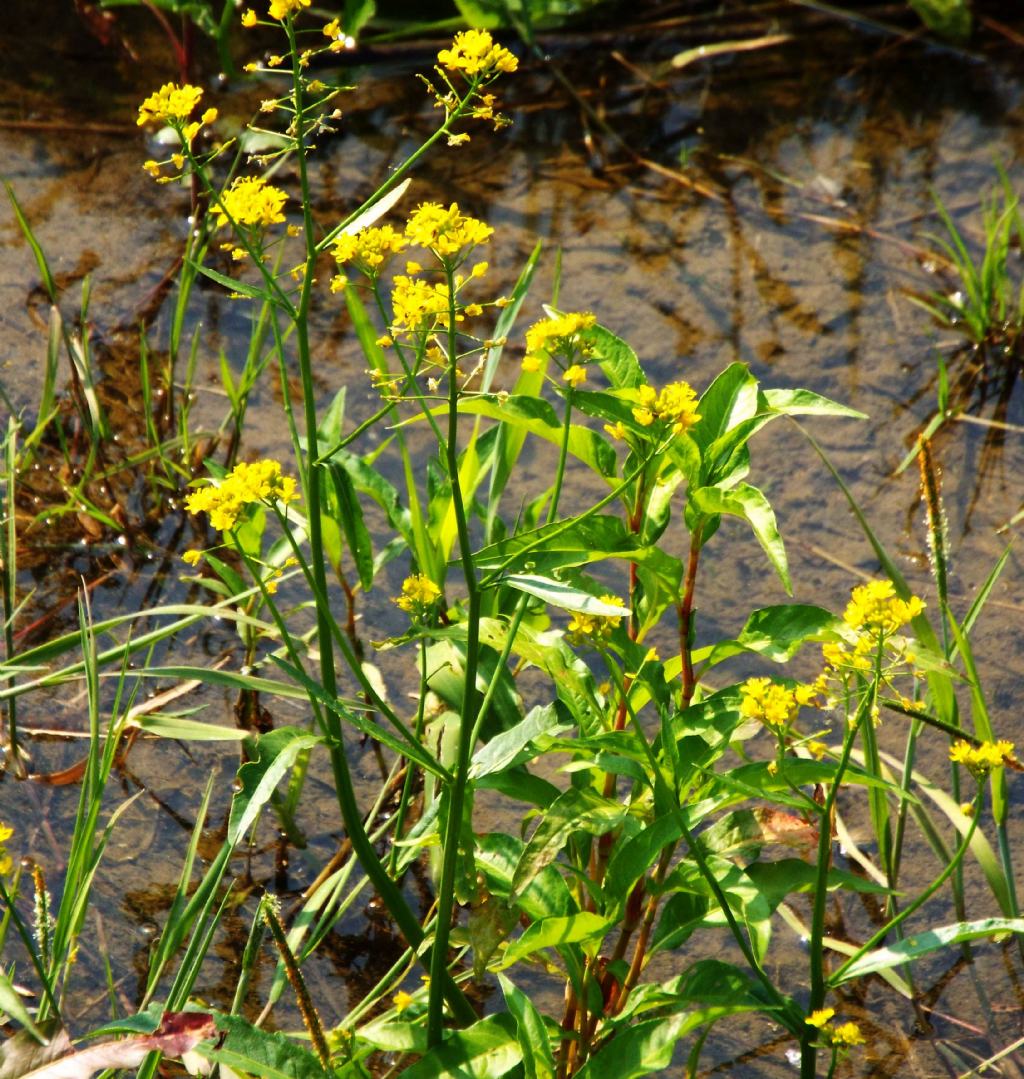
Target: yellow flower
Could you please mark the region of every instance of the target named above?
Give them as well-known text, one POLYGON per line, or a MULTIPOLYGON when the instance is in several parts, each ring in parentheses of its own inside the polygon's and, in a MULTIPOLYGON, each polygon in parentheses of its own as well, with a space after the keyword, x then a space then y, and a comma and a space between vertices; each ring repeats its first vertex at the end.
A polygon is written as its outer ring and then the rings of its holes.
POLYGON ((387 259, 405 249, 406 239, 390 225, 363 229, 354 234, 343 234, 336 241, 334 247, 334 257, 339 265, 350 262, 359 270, 368 276, 375 277, 387 259))
POLYGON ((167 83, 144 100, 139 109, 137 124, 141 126, 151 121, 170 123, 185 121, 201 99, 203 92, 201 88, 187 84, 180 87, 173 83, 167 83))
POLYGON ((438 63, 449 71, 460 72, 468 78, 495 76, 501 72, 511 73, 517 70, 518 60, 513 54, 503 47, 495 44, 490 34, 484 30, 467 30, 456 35, 451 48, 442 50, 438 54, 438 63))
POLYGON ((815 1011, 805 1018, 805 1023, 816 1028, 820 1029, 824 1028, 835 1015, 835 1008, 827 1007, 815 1011))
POLYGON ((336 18, 325 24, 322 30, 323 35, 327 37, 333 41, 341 37, 342 33, 339 19, 336 18))
POLYGON ((274 19, 283 20, 290 15, 310 6, 312 0, 271 0, 269 7, 269 16, 274 19))
POLYGON ((287 198, 285 193, 259 177, 237 178, 221 196, 221 204, 216 208, 218 228, 226 224, 230 215, 236 225, 255 227, 264 227, 285 221, 283 208, 287 198))
POLYGON ((202 551, 198 550, 186 550, 182 556, 182 560, 187 564, 194 567, 203 559, 202 551))
POLYGON ((14 828, 0 821, 0 875, 7 876, 13 868, 13 860, 6 848, 3 844, 14 835, 14 828))
POLYGON ((438 282, 434 284, 400 275, 395 277, 391 296, 394 318, 393 329, 414 331, 432 328, 438 318, 447 314, 449 310, 449 298, 447 286, 438 282))
POLYGON ((142 169, 154 178, 160 178, 160 165, 157 161, 151 159, 144 162, 142 169))
POLYGON ((522 361, 522 371, 529 373, 535 372, 540 369, 541 360, 537 355, 531 354, 527 354, 522 361))
POLYGON ((891 581, 877 580, 854 588, 843 617, 846 625, 854 629, 864 629, 875 634, 887 635, 894 632, 924 611, 925 603, 914 595, 905 601, 899 598, 891 581))
POLYGON ((614 424, 605 424, 604 429, 609 435, 617 440, 624 440, 627 436, 627 430, 621 422, 617 422, 614 424))
POLYGON ((218 483, 197 489, 186 497, 186 506, 190 513, 208 512, 213 527, 221 531, 232 529, 247 506, 254 503, 279 501, 287 505, 298 497, 295 479, 281 475, 280 463, 272 460, 264 460, 253 463, 240 463, 218 483))
POLYGON ((672 434, 677 434, 693 426, 701 418, 697 412, 697 398, 695 392, 689 384, 683 381, 668 383, 659 393, 649 385, 638 387, 638 406, 633 409, 634 420, 643 427, 651 426, 657 420, 671 425, 672 434))
MULTIPOLYGON (((569 642, 576 646, 587 644, 599 646, 608 640, 621 622, 621 617, 596 615, 580 612, 574 612, 568 624, 566 635, 569 642)), ((601 595, 601 602, 622 607, 622 601, 614 595, 601 595)))
POLYGON ((541 351, 568 353, 579 347, 581 342, 578 336, 581 331, 596 325, 596 316, 588 312, 582 313, 569 313, 541 320, 529 328, 526 335, 526 347, 528 353, 541 351))
POLYGON ((572 388, 576 388, 586 380, 586 371, 584 367, 578 364, 572 364, 563 374, 563 380, 568 383, 572 388))
POLYGON ((405 236, 409 243, 427 248, 447 263, 455 263, 465 258, 473 247, 487 242, 494 230, 484 222, 463 214, 456 203, 452 203, 446 210, 441 204, 428 202, 420 205, 410 217, 405 229, 405 236))
POLYGON ((994 742, 984 741, 975 746, 965 740, 959 740, 950 748, 949 755, 951 761, 965 765, 975 776, 982 777, 995 768, 1002 767, 1007 761, 1012 759, 1014 744, 1006 739, 994 742))
POLYGON ((399 1015, 413 1003, 415 997, 403 990, 396 993, 393 998, 393 1004, 399 1015))
POLYGON ((774 683, 767 677, 748 678, 741 688, 740 714, 746 718, 760 721, 771 730, 778 732, 785 730, 795 721, 806 695, 797 689, 793 689, 774 683))
POLYGON ((851 1047, 864 1044, 865 1040, 860 1028, 855 1022, 849 1021, 835 1027, 829 1031, 831 1045, 838 1047, 851 1047))
POLYGON ((257 23, 257 16, 255 11, 251 9, 248 9, 242 13, 241 22, 244 28, 253 28, 257 23))
POLYGON ((441 596, 441 591, 435 583, 423 574, 416 574, 406 578, 402 586, 402 595, 393 598, 393 602, 401 609, 412 615, 420 615, 429 610, 441 596))

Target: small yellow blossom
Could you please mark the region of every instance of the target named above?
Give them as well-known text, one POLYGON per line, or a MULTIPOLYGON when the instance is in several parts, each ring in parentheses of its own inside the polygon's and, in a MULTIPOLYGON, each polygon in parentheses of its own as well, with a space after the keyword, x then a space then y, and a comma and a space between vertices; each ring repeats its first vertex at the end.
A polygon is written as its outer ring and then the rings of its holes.
POLYGON ((239 463, 230 473, 217 483, 197 489, 186 497, 186 506, 190 513, 208 512, 213 527, 221 531, 231 530, 248 504, 278 501, 287 505, 298 497, 295 480, 281 474, 280 464, 272 459, 253 463, 239 463))
POLYGON ((393 995, 393 1004, 396 1010, 399 1015, 409 1007, 414 1002, 414 997, 406 991, 402 990, 393 995))
POLYGON ((182 560, 187 564, 191 566, 197 566, 202 559, 203 556, 202 551, 193 549, 185 551, 182 556, 182 560))
POLYGON ((464 314, 468 317, 479 317, 483 312, 482 306, 478 303, 474 303, 472 304, 468 304, 464 309, 464 314))
POLYGON ((278 67, 282 65, 284 61, 284 56, 275 54, 270 56, 267 61, 268 67, 278 67))
MULTIPOLYGON (((621 617, 588 614, 584 612, 574 612, 568 624, 566 635, 568 641, 575 646, 590 644, 598 647, 608 640, 621 622, 621 617)), ((622 606, 621 600, 613 595, 601 595, 601 602, 611 605, 622 606)))
POLYGON ((838 1047, 850 1047, 862 1045, 866 1041, 859 1027, 855 1022, 850 1021, 832 1028, 829 1032, 831 1045, 838 1047))
POLYGON ((634 420, 642 426, 647 427, 653 425, 655 421, 660 421, 671 425, 672 434, 677 434, 693 426, 701 418, 697 412, 697 398, 695 392, 689 384, 683 381, 668 384, 659 392, 647 384, 638 388, 638 405, 633 410, 634 420))
POLYGON ((404 237, 390 225, 362 229, 354 234, 342 234, 334 244, 334 257, 338 264, 352 263, 359 271, 370 277, 376 277, 387 259, 405 249, 407 243, 404 237))
POLYGON ((469 134, 463 133, 448 135, 447 144, 450 148, 456 148, 459 146, 469 142, 470 138, 469 134))
POLYGON ((544 350, 550 353, 558 352, 566 354, 581 346, 581 342, 578 336, 581 331, 596 325, 596 316, 588 312, 582 313, 570 313, 540 320, 528 329, 526 336, 526 347, 528 353, 544 350))
POLYGON ((975 746, 965 740, 960 739, 950 748, 949 755, 951 761, 965 766, 978 777, 982 777, 995 768, 1002 767, 1007 761, 1012 759, 1014 744, 1006 739, 994 742, 984 741, 975 746))
POLYGON ((432 607, 441 596, 441 591, 435 583, 423 574, 415 574, 406 578, 402 586, 402 594, 392 600, 401 609, 412 615, 421 615, 432 607))
POLYGON ((541 358, 535 354, 527 354, 523 359, 521 364, 523 372, 532 373, 538 371, 541 364, 541 358))
POLYGON ((820 1029, 824 1028, 835 1015, 835 1008, 827 1007, 815 1011, 805 1018, 805 1023, 813 1027, 820 1029))
POLYGON ((447 314, 449 310, 449 296, 447 286, 441 283, 431 283, 400 275, 395 277, 391 297, 394 316, 394 329, 400 330, 404 329, 412 331, 431 329, 439 318, 447 314))
POLYGON ((422 272, 422 268, 421 264, 412 260, 408 260, 405 265, 406 273, 411 276, 414 276, 422 272))
POLYGON ((264 227, 285 221, 283 210, 287 197, 285 193, 258 176, 237 178, 221 196, 221 204, 216 208, 218 228, 228 224, 229 215, 237 226, 264 227))
POLYGON ((457 204, 453 202, 446 210, 441 204, 428 202, 420 205, 410 217, 405 229, 405 237, 409 243, 429 249, 447 263, 454 264, 465 258, 473 247, 487 242, 494 230, 484 222, 462 213, 457 204))
POLYGON ((9 874, 13 868, 13 860, 5 846, 6 841, 12 837, 14 833, 14 828, 0 821, 0 875, 5 876, 9 874))
POLYGON ((578 364, 572 364, 563 374, 563 380, 568 383, 572 388, 576 388, 586 380, 586 371, 584 367, 578 364))
POLYGON ((384 348, 391 347, 394 343, 393 338, 386 334, 376 339, 376 343, 379 347, 384 348))
POLYGON ((301 10, 310 6, 312 0, 271 0, 269 7, 269 17, 278 20, 283 20, 289 16, 301 10))
POLYGON ((621 421, 614 424, 605 424, 604 429, 609 435, 617 440, 624 440, 627 436, 627 431, 621 421))
POLYGON ((451 48, 442 50, 438 54, 438 63, 448 71, 461 73, 468 79, 493 77, 500 73, 511 73, 517 71, 518 59, 504 47, 494 44, 491 34, 484 30, 469 30, 456 34, 451 48))
POLYGON ((332 40, 336 40, 342 36, 342 33, 339 18, 335 18, 324 25, 322 31, 323 35, 332 40))
POLYGON ((173 154, 171 159, 172 163, 176 168, 180 169, 184 168, 185 160, 184 155, 178 153, 173 154))
POLYGON ((924 602, 914 595, 905 601, 898 597, 891 580, 876 580, 854 588, 843 617, 846 625, 854 629, 864 629, 876 635, 886 635, 891 634, 920 614, 925 608, 924 602))
POLYGON ((154 178, 160 178, 160 165, 157 161, 151 159, 144 162, 142 169, 154 178))
POLYGON ((740 714, 748 719, 758 720, 774 732, 781 732, 790 726, 796 720, 801 704, 806 698, 806 694, 776 683, 765 677, 748 678, 741 688, 740 714))
POLYGON ((247 9, 242 13, 241 22, 244 28, 253 28, 257 23, 257 15, 255 11, 251 9, 247 9))
POLYGON ((187 119, 199 102, 204 92, 201 88, 187 84, 180 87, 173 83, 167 83, 144 100, 139 109, 137 124, 141 126, 151 121, 170 123, 179 123, 187 119))

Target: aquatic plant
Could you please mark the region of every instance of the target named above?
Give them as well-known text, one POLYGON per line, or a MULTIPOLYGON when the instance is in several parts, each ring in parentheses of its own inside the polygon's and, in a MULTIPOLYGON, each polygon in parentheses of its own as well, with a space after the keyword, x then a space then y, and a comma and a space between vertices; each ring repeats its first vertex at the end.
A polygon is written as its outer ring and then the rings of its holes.
MULTIPOLYGON (((424 80, 439 116, 435 130, 370 197, 338 221, 315 214, 308 171, 315 142, 330 132, 340 88, 312 75, 310 62, 337 40, 331 23, 301 38, 311 8, 300 0, 274 0, 267 13, 287 43, 257 70, 287 81, 266 112, 280 121, 280 150, 248 160, 211 135, 197 88, 168 83, 143 103, 138 119, 168 126, 178 147, 142 167, 155 180, 184 180, 203 197, 181 268, 184 294, 200 274, 255 311, 245 379, 225 375, 235 433, 226 463, 209 454, 186 502, 209 541, 191 547, 184 561, 215 600, 94 620, 83 601, 78 631, 15 654, 9 632, 0 699, 7 702, 76 678, 85 682, 90 738, 66 881, 55 914, 41 873, 31 883, 36 931, 26 922, 20 874, 0 894, 42 994, 30 1010, 0 975, 5 1010, 32 1036, 40 1019, 60 1018, 85 928, 91 883, 121 806, 99 824, 112 762, 137 731, 179 740, 234 739, 245 747, 224 828, 202 864, 196 855, 216 790, 208 783, 165 924, 150 952, 137 1014, 113 1022, 106 1034, 157 1030, 160 1013, 186 1010, 228 904, 230 863, 268 808, 286 836, 298 835, 310 759, 326 759, 345 842, 290 917, 269 894, 254 903, 231 1012, 202 1011, 222 1036, 189 1047, 204 1060, 247 1074, 367 1075, 378 1053, 394 1054, 407 1075, 635 1076, 665 1069, 686 1037, 693 1071, 716 1023, 763 1012, 798 1046, 802 1079, 832 1071, 867 1039, 838 990, 875 972, 912 997, 911 962, 947 946, 1024 930, 1014 893, 1005 770, 1018 762, 991 724, 968 639, 1005 559, 959 622, 950 608, 938 483, 923 460, 936 598, 915 597, 852 500, 885 577, 854 587, 841 617, 821 606, 784 602, 749 612, 733 597, 734 635, 707 643, 699 601, 707 567, 739 557, 748 530, 783 590, 792 588, 786 549, 770 500, 754 483, 756 435, 773 422, 803 416, 855 422, 861 414, 806 390, 763 387, 745 365, 733 362, 705 385, 684 368, 665 385, 654 384, 636 353, 592 312, 549 308, 524 331, 518 324, 540 259, 536 248, 508 296, 487 287, 489 262, 502 258, 500 233, 457 202, 404 202, 411 172, 427 150, 502 128, 495 83, 516 71, 517 57, 481 29, 459 35, 424 80), (403 945, 401 957, 333 1028, 325 1026, 302 968, 369 886, 403 945), (252 706, 258 697, 305 701, 308 726, 242 730, 136 707, 145 678, 227 686, 252 706), (343 386, 324 410, 314 380, 310 311, 315 289, 345 305, 367 365, 368 416, 347 416, 343 386), (260 372, 277 363, 291 460, 237 461, 247 396, 260 372), (234 621, 244 644, 242 666, 160 665, 157 646, 211 618, 234 621), (962 905, 961 870, 969 855, 981 868, 1002 914, 906 933, 914 916, 947 882, 962 905), (277 960, 268 1006, 291 988, 303 1034, 271 1034, 242 1016, 261 954, 277 960), (880 915, 865 940, 836 940, 826 929, 827 902, 831 894, 876 896, 880 915), (384 769, 371 806, 359 799, 345 745, 349 731, 374 740, 384 769), (780 918, 807 940, 806 979, 775 973, 770 947, 780 918), (932 880, 907 883, 901 854, 911 818, 942 863, 932 880), (916 767, 916 745, 930 731, 950 741, 950 795, 916 767), (490 791, 514 802, 514 827, 484 831, 474 805, 490 791), (872 860, 849 839, 844 818, 862 806, 877 853, 872 860), (480 1017, 470 987, 484 978, 499 985, 505 1007, 480 1017), (875 732, 882 722, 908 726, 904 759, 885 753, 875 732), (429 909, 417 913, 402 883, 416 869, 430 881, 429 909), (525 988, 527 970, 558 990, 555 1008, 525 988), (294 186, 259 171, 285 156, 298 175, 294 186), (527 445, 548 454, 540 480, 523 468, 527 445), (384 628, 372 645, 359 634, 358 613, 384 628), (721 945, 718 958, 693 958, 700 937, 721 945), (985 836, 987 797, 1000 846, 997 856, 985 836), (672 953, 672 974, 654 975, 652 957, 672 953), (953 686, 970 686, 970 729, 953 686), (112 704, 100 692, 100 672, 114 671, 112 704), (792 660, 803 666, 801 679, 777 673, 792 660), (926 801, 950 822, 949 842, 926 801), (855 856, 867 876, 843 867, 855 856)), ((6 442, 8 504, 18 477, 17 422, 6 442)), ((4 573, 5 622, 16 617, 15 577, 4 573)), ((155 1053, 138 1073, 156 1075, 155 1053)), ((5 570, 14 548, 5 529, 5 570)))

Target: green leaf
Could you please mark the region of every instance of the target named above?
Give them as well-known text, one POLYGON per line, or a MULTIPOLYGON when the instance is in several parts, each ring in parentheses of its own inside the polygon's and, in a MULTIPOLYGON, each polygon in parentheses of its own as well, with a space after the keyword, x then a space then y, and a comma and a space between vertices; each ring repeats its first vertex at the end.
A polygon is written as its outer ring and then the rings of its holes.
POLYGON ((645 374, 633 349, 623 340, 602 326, 596 325, 580 333, 580 337, 590 346, 592 359, 598 363, 614 389, 635 388, 647 382, 645 374))
POLYGON ((786 662, 807 642, 821 642, 832 639, 833 632, 842 622, 830 612, 817 606, 799 604, 785 604, 755 610, 750 614, 742 631, 734 640, 721 641, 711 647, 695 651, 693 657, 695 663, 704 662, 709 668, 734 655, 745 652, 755 653, 778 663, 786 662))
POLYGON ((373 587, 374 563, 371 537, 365 525, 361 508, 351 476, 337 461, 327 463, 337 504, 337 522, 345 538, 363 590, 367 592, 373 587))
POLYGON ((536 706, 515 726, 493 737, 474 754, 469 773, 470 778, 474 779, 505 770, 533 740, 541 735, 569 729, 568 725, 561 722, 558 708, 554 703, 544 706, 536 706))
POLYGON ((218 1013, 214 1013, 215 1025, 227 1035, 219 1045, 201 1045, 194 1051, 204 1058, 231 1068, 246 1075, 258 1076, 262 1079, 326 1079, 327 1075, 315 1055, 280 1032, 269 1032, 254 1026, 242 1017, 218 1013))
POLYGON ((509 1011, 516 1021, 520 1046, 523 1054, 522 1062, 525 1079, 554 1079, 556 1067, 549 1034, 541 1016, 528 996, 516 987, 508 977, 499 971, 497 976, 509 1011))
POLYGON ((839 984, 866 975, 898 966, 954 944, 1011 933, 1024 934, 1024 918, 988 918, 970 922, 961 922, 917 933, 891 945, 875 949, 861 956, 842 971, 842 978, 833 984, 839 984))
POLYGON ((39 1030, 25 1006, 21 996, 16 990, 12 982, 4 971, 0 970, 0 1010, 23 1027, 36 1042, 43 1043, 47 1040, 43 1033, 39 1030))
POLYGON ((628 807, 616 801, 604 798, 595 791, 585 788, 570 788, 552 803, 523 852, 514 874, 512 884, 513 896, 521 893, 525 887, 538 873, 555 859, 573 834, 582 831, 597 835, 605 834, 617 826, 628 811, 628 807))
POLYGON ((693 1014, 683 1013, 664 1019, 653 1019, 634 1024, 623 1031, 617 1031, 614 1037, 589 1059, 582 1069, 576 1073, 578 1079, 636 1079, 668 1068, 671 1063, 676 1044, 681 1037, 707 1020, 702 1013, 693 1014))
POLYGON ((229 727, 206 723, 168 715, 153 714, 135 717, 128 725, 133 726, 159 737, 185 741, 233 741, 242 740, 248 736, 247 732, 236 727, 229 727))
POLYGON ((522 1059, 523 1055, 517 1035, 517 1021, 508 1013, 501 1013, 481 1020, 466 1029, 454 1032, 440 1045, 427 1053, 415 1064, 400 1073, 407 1079, 437 1079, 442 1076, 452 1079, 498 1079, 512 1070, 522 1059))
POLYGON ((565 916, 548 918, 533 922, 520 937, 508 946, 502 959, 502 967, 506 968, 544 948, 584 942, 600 942, 615 923, 595 913, 585 911, 565 916))
POLYGON ((268 802, 281 779, 294 763, 300 753, 322 742, 319 737, 292 727, 283 727, 254 738, 247 743, 250 760, 239 768, 238 777, 240 788, 232 801, 227 836, 228 845, 233 847, 255 822, 263 806, 268 802))
POLYGON ((235 293, 265 303, 271 303, 272 299, 265 291, 248 284, 225 275, 191 260, 187 260, 192 267, 203 275, 235 293))
MULTIPOLYGON (((563 436, 563 423, 550 404, 541 398, 522 395, 499 397, 495 395, 482 395, 460 399, 459 413, 484 416, 523 429, 560 447, 563 436)), ((573 424, 569 429, 568 452, 586 464, 605 480, 614 477, 617 465, 617 453, 605 438, 588 428, 573 424)), ((447 415, 446 409, 436 409, 435 415, 447 415)))
POLYGON ((867 415, 857 410, 805 389, 767 389, 762 392, 765 400, 775 412, 786 415, 831 416, 867 420, 867 415))
POLYGON ((565 610, 606 617, 629 617, 630 611, 620 603, 612 603, 556 580, 535 575, 518 574, 502 577, 502 583, 512 588, 536 597, 551 605, 565 610))
POLYGON ((744 483, 729 490, 713 487, 704 487, 689 493, 689 506, 702 515, 730 514, 745 519, 749 524, 788 593, 792 591, 784 545, 778 530, 774 513, 767 499, 759 489, 744 483))
MULTIPOLYGON (((817 887, 818 877, 817 867, 799 858, 787 858, 771 862, 757 861, 747 866, 746 871, 764 895, 773 909, 788 895, 798 892, 811 892, 817 887)), ((842 888, 846 891, 882 895, 896 894, 891 890, 865 877, 843 870, 834 868, 829 870, 826 883, 827 890, 832 891, 842 888)))
POLYGON ((733 363, 716 378, 701 397, 698 406, 699 421, 691 429, 690 434, 702 452, 734 426, 754 415, 757 411, 758 393, 757 382, 745 364, 733 363))

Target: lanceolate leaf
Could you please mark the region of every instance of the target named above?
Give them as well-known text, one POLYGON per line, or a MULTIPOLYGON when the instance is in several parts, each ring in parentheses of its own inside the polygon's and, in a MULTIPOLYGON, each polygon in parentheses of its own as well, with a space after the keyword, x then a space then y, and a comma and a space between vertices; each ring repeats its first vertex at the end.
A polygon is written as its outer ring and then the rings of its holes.
POLYGON ((740 484, 728 491, 717 487, 704 487, 690 493, 689 500, 693 510, 705 516, 728 514, 741 517, 748 522, 787 591, 791 593, 791 585, 784 546, 777 527, 774 513, 768 501, 760 490, 747 484, 740 484))
POLYGON ((553 1079, 555 1072, 555 1062, 547 1029, 539 1013, 527 994, 518 989, 504 974, 498 972, 498 979, 509 1011, 516 1020, 519 1041, 523 1054, 522 1065, 526 1079, 553 1079))
POLYGON ((454 1032, 440 1045, 426 1054, 422 1059, 401 1073, 404 1079, 437 1079, 441 1076, 459 1077, 459 1079, 497 1079, 508 1074, 522 1059, 522 1052, 517 1035, 516 1022, 508 1012, 487 1017, 464 1030, 454 1032))
POLYGON ((842 977, 833 984, 837 984, 906 963, 943 948, 962 942, 1012 933, 1024 934, 1024 918, 989 918, 970 922, 961 922, 920 932, 887 946, 875 949, 861 956, 842 971, 842 977))
POLYGON ((215 1014, 217 1029, 226 1035, 219 1044, 200 1047, 196 1052, 208 1060, 227 1066, 237 1073, 268 1079, 327 1079, 327 1075, 316 1056, 306 1048, 279 1032, 269 1032, 256 1027, 239 1016, 215 1014))
POLYGON ((550 605, 569 611, 586 613, 590 615, 608 617, 629 617, 630 611, 619 602, 612 603, 556 580, 535 575, 518 574, 502 577, 502 583, 543 600, 550 605))

